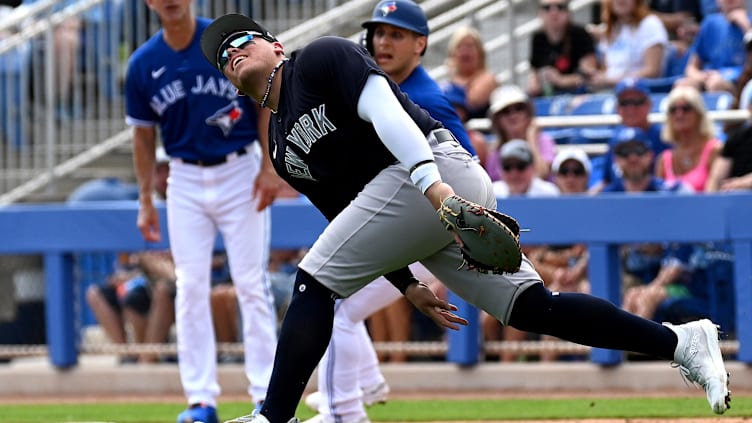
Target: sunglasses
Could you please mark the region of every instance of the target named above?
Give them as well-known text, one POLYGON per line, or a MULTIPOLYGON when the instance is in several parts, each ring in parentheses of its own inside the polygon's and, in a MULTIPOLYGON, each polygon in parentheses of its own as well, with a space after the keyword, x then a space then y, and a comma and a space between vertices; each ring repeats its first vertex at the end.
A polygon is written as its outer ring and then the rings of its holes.
POLYGON ((500 114, 505 115, 507 115, 520 112, 527 111, 527 107, 525 104, 519 103, 517 104, 513 104, 505 108, 500 111, 500 114))
POLYGON ((627 99, 619 100, 618 102, 619 106, 623 107, 632 106, 641 106, 645 104, 646 104, 647 100, 643 98, 639 99, 635 98, 636 99, 627 99))
POLYGON ((573 176, 583 176, 585 175, 585 171, 584 167, 580 166, 569 166, 565 167, 561 167, 557 173, 561 176, 575 175, 573 176))
POLYGON ((687 113, 694 110, 694 109, 691 105, 687 104, 681 104, 677 105, 673 105, 668 108, 669 115, 670 114, 674 114, 678 111, 683 111, 681 112, 687 113))
POLYGON ((540 9, 546 12, 553 10, 563 11, 567 11, 569 6, 565 3, 549 3, 547 4, 542 4, 540 5, 540 9))
POLYGON ((621 158, 627 158, 632 155, 642 156, 649 152, 649 148, 643 144, 639 143, 630 145, 629 144, 625 144, 618 146, 614 149, 614 154, 621 158))
POLYGON ((502 163, 502 168, 504 172, 509 172, 513 170, 520 171, 520 172, 526 170, 530 165, 530 163, 524 162, 509 162, 505 163, 502 163))
POLYGON ((222 71, 229 61, 230 55, 228 51, 231 48, 242 49, 251 44, 255 44, 254 37, 263 37, 261 33, 245 31, 236 34, 230 37, 221 44, 217 54, 217 66, 220 71, 222 71))

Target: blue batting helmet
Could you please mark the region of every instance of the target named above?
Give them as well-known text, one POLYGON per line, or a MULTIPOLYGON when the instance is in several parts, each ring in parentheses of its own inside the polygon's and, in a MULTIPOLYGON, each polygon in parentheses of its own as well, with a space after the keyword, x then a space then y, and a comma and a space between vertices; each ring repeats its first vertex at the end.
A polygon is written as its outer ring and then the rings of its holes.
POLYGON ((362 27, 366 28, 365 46, 370 53, 373 54, 373 49, 372 40, 374 27, 378 24, 387 24, 412 31, 424 36, 428 36, 429 32, 427 19, 425 14, 419 5, 412 1, 408 0, 382 0, 374 8, 371 19, 362 23, 362 27))

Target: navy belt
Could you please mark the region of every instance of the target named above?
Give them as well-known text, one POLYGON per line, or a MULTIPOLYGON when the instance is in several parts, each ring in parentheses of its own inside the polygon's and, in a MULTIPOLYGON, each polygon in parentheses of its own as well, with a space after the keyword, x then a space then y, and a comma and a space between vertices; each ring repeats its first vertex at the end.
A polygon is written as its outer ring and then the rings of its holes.
POLYGON ((219 165, 227 162, 233 159, 244 155, 248 153, 248 147, 246 146, 226 155, 226 156, 217 158, 202 160, 204 159, 194 160, 190 159, 186 159, 180 158, 181 162, 198 166, 203 167, 210 167, 219 165))

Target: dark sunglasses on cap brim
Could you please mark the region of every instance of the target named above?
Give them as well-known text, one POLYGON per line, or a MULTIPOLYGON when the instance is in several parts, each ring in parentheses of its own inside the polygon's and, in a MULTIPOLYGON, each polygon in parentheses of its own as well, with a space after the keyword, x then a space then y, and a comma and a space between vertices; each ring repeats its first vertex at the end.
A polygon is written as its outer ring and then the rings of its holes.
POLYGON ((232 35, 222 42, 217 52, 217 59, 216 64, 219 70, 222 71, 229 61, 230 53, 227 51, 231 48, 242 49, 250 44, 255 43, 254 38, 259 37, 271 41, 261 33, 249 31, 243 31, 232 35))

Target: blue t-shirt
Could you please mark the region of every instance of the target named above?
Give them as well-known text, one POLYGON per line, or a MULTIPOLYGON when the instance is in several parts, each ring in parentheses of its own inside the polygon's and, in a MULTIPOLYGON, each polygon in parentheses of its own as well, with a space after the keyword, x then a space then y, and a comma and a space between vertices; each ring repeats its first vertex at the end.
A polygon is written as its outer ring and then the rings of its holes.
POLYGON ((197 18, 196 32, 189 46, 182 51, 175 51, 164 41, 162 29, 134 52, 129 61, 125 87, 126 101, 126 121, 129 125, 145 127, 159 126, 165 150, 170 157, 192 160, 212 161, 241 149, 258 138, 256 109, 253 100, 245 96, 239 96, 236 87, 205 59, 200 46, 201 35, 211 21, 204 18, 197 18))
POLYGON ((425 110, 435 119, 443 123, 445 127, 451 131, 460 143, 471 155, 476 156, 475 151, 471 144, 469 137, 458 115, 446 96, 439 86, 429 75, 422 66, 418 65, 413 71, 408 78, 403 81, 400 85, 400 89, 415 103, 425 110))
POLYGON ((746 51, 743 39, 743 31, 737 26, 733 24, 721 13, 715 13, 705 17, 701 23, 699 31, 694 41, 690 51, 698 57, 703 65, 703 69, 720 71, 726 80, 736 81, 745 62, 746 56, 746 51))
MULTIPOLYGON (((669 183, 662 179, 652 176, 648 186, 643 192, 673 192, 680 193, 682 192, 687 193, 692 192, 686 186, 679 182, 669 183)), ((602 190, 602 192, 626 192, 626 190, 622 179, 618 178, 613 181, 602 190)))

